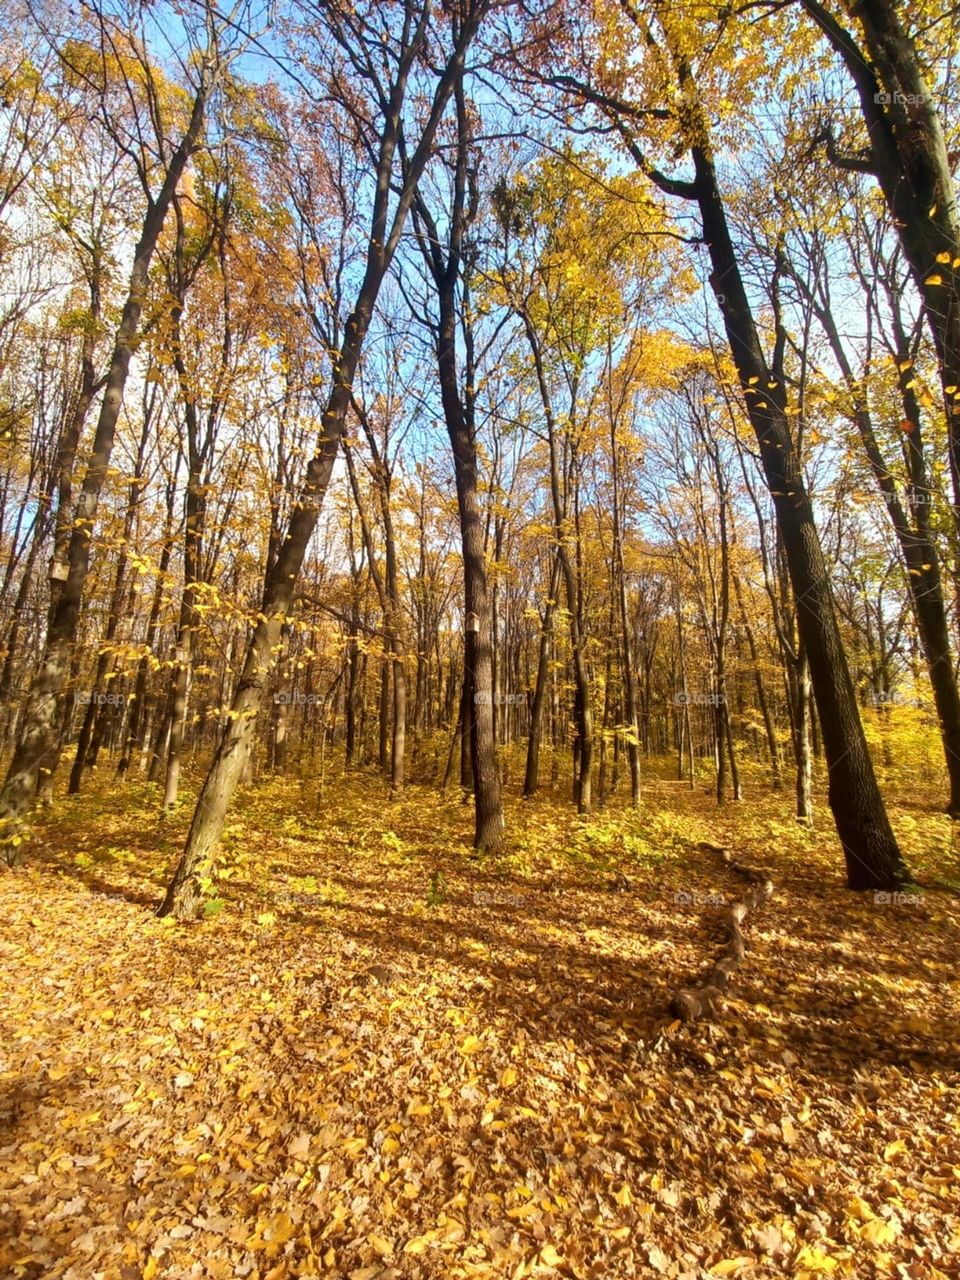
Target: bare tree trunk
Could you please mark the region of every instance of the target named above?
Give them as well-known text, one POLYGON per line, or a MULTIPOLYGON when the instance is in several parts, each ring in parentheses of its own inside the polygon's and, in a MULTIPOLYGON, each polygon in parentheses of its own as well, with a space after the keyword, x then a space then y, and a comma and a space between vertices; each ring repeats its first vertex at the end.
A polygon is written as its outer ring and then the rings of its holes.
POLYGON ((631 632, 629 623, 626 576, 623 549, 619 448, 617 441, 615 420, 611 416, 611 446, 613 493, 613 508, 614 572, 618 599, 621 636, 621 665, 624 683, 624 718, 626 726, 626 743, 631 782, 631 802, 634 807, 639 807, 641 800, 640 751, 635 670, 631 632))
POLYGON ((782 789, 782 759, 769 702, 760 667, 759 654, 755 636, 746 611, 739 577, 734 573, 733 580, 735 593, 741 619, 744 628, 754 676, 758 704, 764 724, 771 769, 771 784, 774 792, 782 789))
POLYGON ((464 574, 464 686, 470 701, 464 708, 464 728, 469 727, 475 813, 474 848, 485 851, 498 851, 503 841, 503 811, 496 742, 491 604, 486 564, 484 523, 480 499, 475 413, 476 376, 469 310, 469 278, 463 256, 465 232, 470 218, 467 196, 475 207, 476 192, 468 191, 470 140, 467 106, 461 73, 453 87, 457 119, 457 140, 453 194, 446 245, 422 197, 418 194, 415 211, 418 236, 425 262, 436 285, 439 317, 436 329, 436 354, 443 412, 453 456, 464 574), (465 338, 464 390, 461 394, 457 352, 458 311, 457 298, 458 285, 464 298, 462 325, 465 338))
POLYGON ((381 662, 381 669, 379 711, 378 764, 381 774, 386 775, 389 761, 391 694, 391 664, 385 655, 381 662))

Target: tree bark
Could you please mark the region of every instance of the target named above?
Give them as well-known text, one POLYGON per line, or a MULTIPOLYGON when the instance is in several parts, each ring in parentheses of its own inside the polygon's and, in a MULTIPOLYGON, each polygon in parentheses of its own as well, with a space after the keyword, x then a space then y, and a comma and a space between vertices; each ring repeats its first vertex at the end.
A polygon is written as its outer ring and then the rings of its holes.
POLYGON ((321 422, 321 443, 310 463, 285 536, 266 578, 260 613, 249 644, 227 722, 199 797, 181 858, 157 914, 186 919, 196 916, 201 900, 201 873, 219 840, 228 807, 250 755, 256 720, 275 657, 281 629, 293 600, 297 580, 331 477, 346 423, 358 363, 379 290, 393 256, 455 80, 461 73, 466 51, 485 6, 477 5, 464 25, 436 88, 430 113, 411 162, 407 165, 392 220, 388 220, 388 206, 394 183, 394 159, 402 131, 402 109, 408 77, 426 39, 428 10, 424 9, 414 31, 408 31, 385 111, 386 118, 379 142, 374 203, 363 279, 336 358, 332 386, 321 422))
POLYGON ((20 830, 44 766, 49 769, 57 753, 57 708, 68 670, 76 636, 98 502, 107 474, 131 359, 147 290, 150 264, 173 196, 188 162, 200 139, 209 87, 205 79, 195 96, 188 128, 172 156, 157 198, 150 200, 135 253, 130 283, 109 367, 92 450, 74 516, 74 526, 69 545, 69 571, 50 621, 43 658, 28 695, 28 710, 0 797, 0 842, 11 865, 19 860, 20 830))
POLYGON ((554 554, 551 560, 551 572, 547 598, 542 617, 538 649, 538 663, 532 704, 530 710, 530 724, 525 774, 522 794, 525 799, 533 796, 538 789, 540 752, 543 732, 543 716, 549 676, 549 666, 553 637, 553 620, 559 583, 560 566, 558 556, 554 554))
MULTIPOLYGON (((786 389, 781 379, 776 378, 764 357, 739 267, 711 157, 705 123, 699 119, 700 139, 690 147, 696 177, 683 192, 698 203, 713 270, 711 277, 750 418, 758 442, 762 467, 781 529, 796 604, 799 633, 808 657, 829 773, 829 801, 844 855, 850 889, 894 889, 906 880, 907 872, 885 809, 866 742, 840 633, 828 573, 788 419, 786 389)), ((689 71, 680 63, 681 84, 690 87, 689 71)))

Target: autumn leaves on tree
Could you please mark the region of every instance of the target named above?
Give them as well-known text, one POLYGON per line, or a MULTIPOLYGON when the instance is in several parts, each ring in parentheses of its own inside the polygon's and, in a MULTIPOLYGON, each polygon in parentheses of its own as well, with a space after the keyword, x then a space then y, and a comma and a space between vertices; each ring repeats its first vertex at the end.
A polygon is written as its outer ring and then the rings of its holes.
POLYGON ((960 813, 960 705, 955 674, 960 574, 960 245, 941 65, 894 4, 701 6, 693 16, 665 4, 321 3, 223 13, 201 2, 182 7, 173 36, 152 10, 102 5, 50 26, 23 16, 5 43, 0 253, 21 294, 2 318, 4 604, 2 839, 12 865, 28 846, 30 809, 56 788, 59 758, 71 752, 70 793, 97 777, 149 774, 165 813, 190 804, 193 820, 159 910, 189 919, 204 911, 233 794, 265 768, 316 778, 319 797, 333 752, 352 770, 383 770, 396 798, 410 782, 460 786, 473 805, 475 849, 492 855, 509 845, 502 796, 563 783, 584 819, 619 793, 642 806, 645 760, 669 756, 691 786, 699 773, 723 805, 759 786, 781 790, 792 757, 800 822, 809 823, 823 781, 851 889, 895 890, 908 876, 881 794, 893 738, 925 760, 938 737, 950 814, 960 813), (815 66, 832 96, 803 78, 815 66))

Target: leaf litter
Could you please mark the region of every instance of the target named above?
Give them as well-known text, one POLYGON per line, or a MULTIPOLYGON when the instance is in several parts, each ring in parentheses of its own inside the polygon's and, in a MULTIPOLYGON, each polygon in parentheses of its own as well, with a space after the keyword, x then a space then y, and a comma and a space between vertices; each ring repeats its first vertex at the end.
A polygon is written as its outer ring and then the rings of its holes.
MULTIPOLYGON (((919 889, 908 904, 882 904, 842 889, 832 841, 790 826, 785 799, 717 812, 699 795, 650 779, 641 815, 614 810, 584 824, 556 797, 510 806, 511 851, 498 861, 470 856, 468 809, 421 787, 390 803, 374 785, 344 779, 326 789, 322 816, 302 804, 295 782, 268 782, 242 800, 218 865, 216 910, 197 926, 172 925, 151 915, 188 813, 158 831, 145 786, 127 814, 97 795, 40 821, 28 870, 0 876, 0 1275, 115 1280, 329 1276, 361 1280, 446 1277, 936 1277, 960 1275, 960 1119, 958 1115, 957 896, 946 888, 919 889), (749 954, 716 1019, 681 1027, 667 1012, 673 990, 704 967, 721 937, 715 901, 733 902, 738 884, 696 847, 704 839, 730 845, 776 881, 775 897, 751 925, 749 954)), ((933 816, 929 858, 914 849, 912 863, 933 876, 950 864, 933 816)))

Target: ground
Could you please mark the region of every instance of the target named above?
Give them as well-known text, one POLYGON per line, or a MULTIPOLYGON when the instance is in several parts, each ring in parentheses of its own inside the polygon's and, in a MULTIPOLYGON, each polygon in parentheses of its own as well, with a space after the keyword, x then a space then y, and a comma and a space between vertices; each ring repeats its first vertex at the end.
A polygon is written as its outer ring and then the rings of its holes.
POLYGON ((102 774, 38 819, 25 869, 0 876, 0 1276, 75 1280, 210 1277, 266 1278, 773 1276, 939 1277, 960 1275, 960 1025, 956 971, 960 923, 953 827, 913 786, 895 800, 892 816, 919 886, 900 902, 847 893, 825 808, 813 833, 792 822, 789 793, 774 797, 749 773, 747 800, 719 811, 708 794, 673 781, 666 760, 648 767, 640 815, 615 805, 584 822, 557 791, 531 803, 508 798, 509 850, 498 860, 470 856, 470 807, 417 785, 396 801, 370 776, 309 781, 265 779, 237 799, 204 922, 182 926, 153 916, 189 817, 189 805, 161 824, 154 789, 102 774), (682 1027, 667 1012, 672 992, 704 971, 723 940, 716 917, 741 886, 701 842, 723 845, 774 879, 775 897, 749 923, 747 960, 717 1018, 682 1027))

